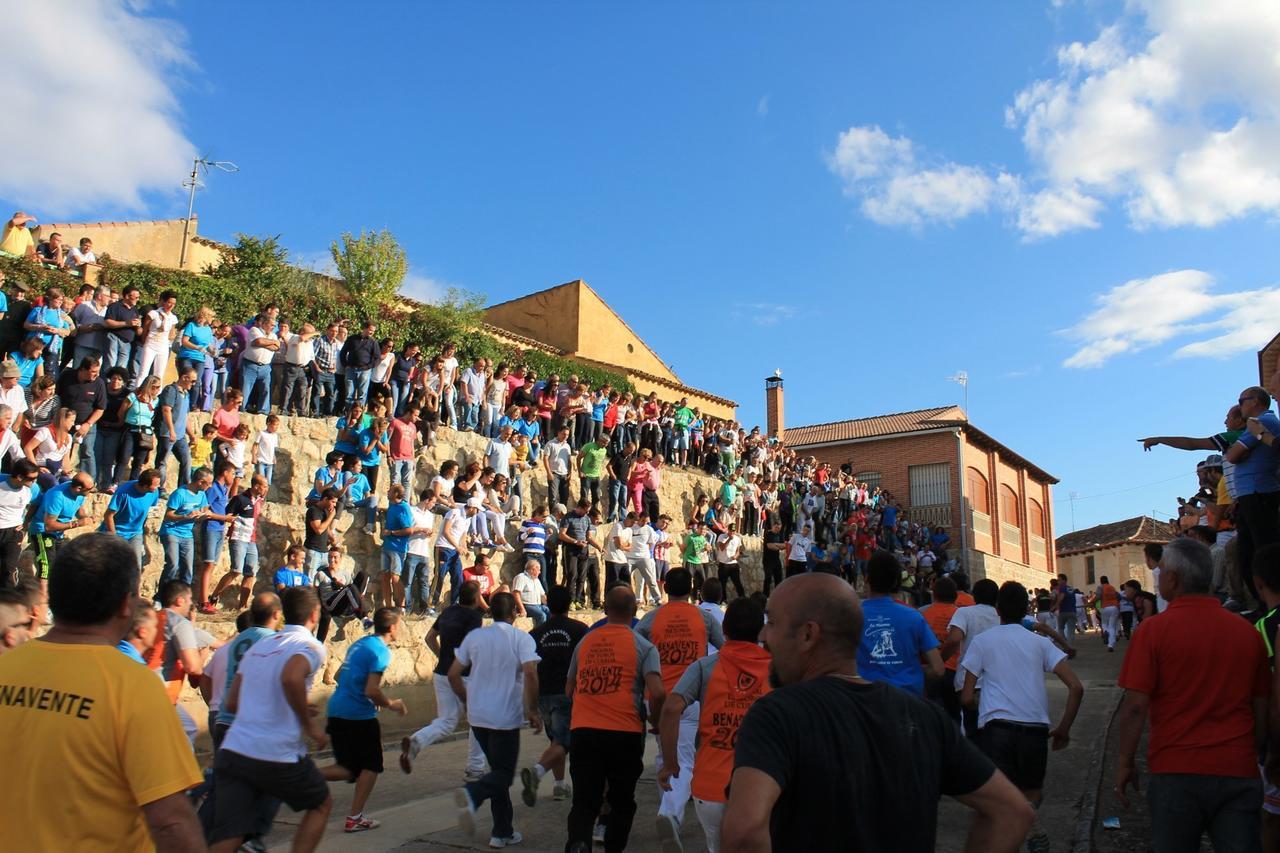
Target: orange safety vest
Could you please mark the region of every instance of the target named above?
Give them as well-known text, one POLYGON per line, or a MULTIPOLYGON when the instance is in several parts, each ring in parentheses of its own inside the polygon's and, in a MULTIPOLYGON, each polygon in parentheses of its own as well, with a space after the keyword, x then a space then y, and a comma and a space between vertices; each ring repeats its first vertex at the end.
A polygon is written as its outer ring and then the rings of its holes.
POLYGON ((706 625, 702 611, 694 605, 686 602, 668 602, 657 610, 651 629, 651 640, 658 650, 661 666, 661 676, 666 692, 670 694, 688 666, 708 654, 708 639, 706 625))
POLYGON ((1119 597, 1116 588, 1108 583, 1101 586, 1102 592, 1102 607, 1119 607, 1119 597))
POLYGON ((754 702, 770 690, 768 672, 771 655, 754 643, 730 640, 721 648, 710 673, 701 704, 698 728, 698 743, 691 785, 693 796, 711 802, 725 802, 734 762, 734 752, 739 728, 747 711, 754 702))
POLYGON ((577 665, 570 726, 571 730, 583 728, 640 733, 644 732, 644 723, 637 709, 637 698, 634 688, 639 664, 635 633, 630 627, 618 624, 606 624, 589 632, 576 649, 577 665))

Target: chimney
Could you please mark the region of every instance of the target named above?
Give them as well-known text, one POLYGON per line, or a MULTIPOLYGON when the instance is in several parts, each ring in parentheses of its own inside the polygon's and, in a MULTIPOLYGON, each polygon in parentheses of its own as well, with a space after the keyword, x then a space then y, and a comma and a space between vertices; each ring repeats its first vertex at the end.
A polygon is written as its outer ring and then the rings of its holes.
POLYGON ((783 384, 779 370, 774 375, 766 378, 766 410, 767 436, 771 438, 778 438, 781 442, 785 429, 783 403, 783 384))

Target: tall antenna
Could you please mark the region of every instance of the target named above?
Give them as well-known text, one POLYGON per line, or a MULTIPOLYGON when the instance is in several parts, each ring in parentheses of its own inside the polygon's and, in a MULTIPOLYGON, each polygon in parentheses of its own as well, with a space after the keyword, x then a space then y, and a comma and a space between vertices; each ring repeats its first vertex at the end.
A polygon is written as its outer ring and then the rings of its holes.
POLYGON ((1075 532, 1076 528, 1076 524, 1074 512, 1075 503, 1079 496, 1077 491, 1070 491, 1069 496, 1071 509, 1072 527, 1072 532, 1075 532))
POLYGON ((189 176, 183 181, 182 186, 190 188, 188 215, 184 223, 184 230, 180 253, 179 269, 185 267, 186 254, 190 235, 190 227, 194 212, 194 201, 197 188, 201 186, 200 177, 201 172, 207 176, 210 170, 215 168, 229 173, 239 172, 239 166, 229 161, 217 161, 204 157, 195 157, 193 161, 193 167, 189 176))
POLYGON ((968 388, 969 378, 966 370, 956 371, 954 375, 946 377, 947 381, 952 381, 962 386, 964 390, 964 409, 967 418, 969 414, 968 395, 968 388))

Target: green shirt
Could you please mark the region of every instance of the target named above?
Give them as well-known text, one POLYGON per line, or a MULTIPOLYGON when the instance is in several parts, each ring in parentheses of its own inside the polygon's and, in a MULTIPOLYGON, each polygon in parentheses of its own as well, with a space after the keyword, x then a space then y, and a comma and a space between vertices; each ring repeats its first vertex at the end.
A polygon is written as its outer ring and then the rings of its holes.
POLYGON ((675 410, 674 415, 674 422, 675 426, 683 431, 687 431, 694 418, 694 413, 689 407, 680 407, 675 410))
POLYGON ((705 561, 704 555, 709 546, 707 538, 698 534, 693 534, 686 538, 683 560, 686 565, 702 565, 705 561))
POLYGON ((607 447, 600 446, 596 441, 584 446, 581 451, 580 466, 580 475, 586 477, 600 477, 607 453, 607 447))
POLYGON ((738 492, 737 487, 732 483, 726 482, 722 485, 721 494, 722 501, 726 507, 730 507, 735 502, 738 492))

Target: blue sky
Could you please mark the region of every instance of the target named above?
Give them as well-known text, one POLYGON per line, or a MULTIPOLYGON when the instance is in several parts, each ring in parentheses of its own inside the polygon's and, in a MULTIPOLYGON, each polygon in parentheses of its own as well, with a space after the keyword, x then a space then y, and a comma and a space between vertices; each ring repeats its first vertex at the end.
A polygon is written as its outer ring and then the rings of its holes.
POLYGON ((300 261, 317 264, 341 231, 389 227, 407 248, 412 269, 406 291, 426 297, 451 284, 500 300, 583 277, 691 384, 737 399, 745 424, 763 419, 763 377, 780 367, 786 381, 788 422, 795 425, 961 402, 962 390, 945 377, 967 370, 973 422, 1062 479, 1054 506, 1057 532, 1071 530, 1070 491, 1077 528, 1144 512, 1173 513, 1175 495, 1193 491, 1195 456, 1165 449, 1144 455, 1134 439, 1152 433, 1209 435, 1240 388, 1256 381, 1255 349, 1280 328, 1275 217, 1280 208, 1280 73, 1267 58, 1280 49, 1280 16, 1268 1, 1201 5, 1188 0, 924 5, 908 10, 896 4, 426 4, 248 3, 143 5, 105 0, 74 6, 86 32, 78 51, 34 17, 0 36, 0 67, 32 100, 13 125, 29 156, 0 166, 0 207, 31 209, 45 221, 182 216, 182 163, 194 150, 240 164, 239 174, 212 176, 197 205, 203 235, 277 234, 300 261), (47 95, 83 109, 38 109, 47 95))

